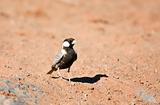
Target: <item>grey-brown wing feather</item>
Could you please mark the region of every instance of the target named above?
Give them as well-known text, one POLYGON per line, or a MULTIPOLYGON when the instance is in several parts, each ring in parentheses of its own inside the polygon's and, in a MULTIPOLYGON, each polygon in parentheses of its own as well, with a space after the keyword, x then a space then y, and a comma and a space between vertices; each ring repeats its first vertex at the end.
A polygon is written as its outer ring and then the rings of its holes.
POLYGON ((57 55, 55 57, 53 62, 53 66, 54 66, 59 63, 62 59, 64 55, 62 52, 63 51, 59 51, 57 55))
POLYGON ((60 63, 64 55, 62 51, 63 50, 59 51, 57 55, 56 55, 54 59, 53 64, 50 71, 48 72, 47 73, 47 74, 51 74, 52 72, 57 70, 56 64, 57 66, 59 62, 60 63))

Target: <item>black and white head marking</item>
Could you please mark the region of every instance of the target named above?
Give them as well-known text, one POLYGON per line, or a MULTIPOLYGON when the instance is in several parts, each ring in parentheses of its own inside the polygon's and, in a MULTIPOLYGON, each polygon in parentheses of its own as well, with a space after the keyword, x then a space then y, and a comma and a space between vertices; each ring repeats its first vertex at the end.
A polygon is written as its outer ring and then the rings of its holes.
POLYGON ((75 44, 76 42, 76 40, 72 38, 67 38, 69 39, 65 39, 63 42, 62 46, 67 48, 68 47, 72 48, 75 44))

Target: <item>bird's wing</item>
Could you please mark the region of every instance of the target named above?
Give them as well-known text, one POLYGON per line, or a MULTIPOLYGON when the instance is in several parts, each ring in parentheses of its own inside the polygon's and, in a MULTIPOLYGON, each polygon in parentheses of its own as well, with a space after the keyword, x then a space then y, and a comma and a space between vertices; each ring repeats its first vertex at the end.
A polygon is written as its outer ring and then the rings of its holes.
POLYGON ((53 63, 54 66, 59 63, 62 59, 64 55, 65 54, 61 51, 59 51, 57 55, 55 57, 53 63))

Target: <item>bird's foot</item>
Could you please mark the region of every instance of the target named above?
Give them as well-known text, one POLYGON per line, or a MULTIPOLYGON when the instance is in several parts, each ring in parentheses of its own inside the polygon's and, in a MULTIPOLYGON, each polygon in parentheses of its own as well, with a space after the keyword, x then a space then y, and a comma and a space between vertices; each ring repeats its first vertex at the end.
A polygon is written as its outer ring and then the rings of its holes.
POLYGON ((73 82, 68 83, 71 85, 69 86, 74 86, 76 84, 73 82))
POLYGON ((61 78, 58 76, 51 76, 51 78, 56 79, 61 78))
POLYGON ((50 75, 50 78, 57 79, 61 77, 58 75, 52 75, 54 74, 50 75))
POLYGON ((58 77, 61 79, 63 79, 63 77, 61 76, 58 77))
POLYGON ((70 86, 74 86, 75 84, 76 83, 72 82, 70 78, 68 80, 70 84, 70 86))

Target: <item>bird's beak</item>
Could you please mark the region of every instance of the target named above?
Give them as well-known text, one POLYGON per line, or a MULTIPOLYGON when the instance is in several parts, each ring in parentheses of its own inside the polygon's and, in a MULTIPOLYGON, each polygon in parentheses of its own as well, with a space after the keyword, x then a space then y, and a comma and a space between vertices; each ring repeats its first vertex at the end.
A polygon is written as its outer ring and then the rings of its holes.
POLYGON ((76 42, 76 40, 73 40, 72 42, 73 46, 76 42))

